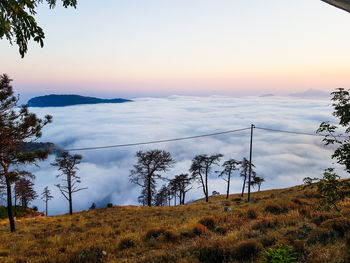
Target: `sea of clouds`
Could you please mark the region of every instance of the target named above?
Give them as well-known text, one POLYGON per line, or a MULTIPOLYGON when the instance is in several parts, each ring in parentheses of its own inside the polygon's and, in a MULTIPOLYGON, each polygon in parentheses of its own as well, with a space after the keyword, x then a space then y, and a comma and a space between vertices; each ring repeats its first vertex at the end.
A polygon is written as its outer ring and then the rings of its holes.
MULTIPOLYGON (((52 142, 65 149, 122 144, 175 138, 245 128, 253 124, 259 127, 314 133, 322 121, 332 120, 330 102, 326 100, 311 100, 282 97, 253 97, 239 98, 212 96, 207 97, 172 96, 167 98, 140 98, 131 103, 88 105, 52 108, 30 108, 40 117, 49 114, 53 116, 53 123, 44 128, 41 140, 52 142)), ((103 204, 109 202, 120 205, 135 204, 140 193, 140 187, 129 182, 129 173, 136 161, 135 153, 140 150, 160 149, 170 151, 176 162, 175 166, 165 175, 171 178, 176 174, 188 172, 193 158, 196 154, 224 154, 222 162, 230 158, 241 159, 249 156, 250 130, 240 132, 198 139, 129 147, 73 152, 84 156, 78 172, 82 181, 81 186, 89 189, 73 194, 73 207, 75 211, 88 209, 92 203, 103 204)), ((304 177, 320 177, 324 169, 331 166, 334 161, 330 157, 333 150, 323 144, 322 137, 308 136, 271 132, 254 129, 253 160, 258 176, 264 177, 266 181, 261 189, 281 188, 301 184, 304 177)), ((25 168, 36 174, 35 189, 40 194, 46 185, 51 189, 54 197, 49 204, 49 214, 67 213, 68 203, 54 185, 62 182, 56 177, 58 173, 57 168, 50 165, 54 160, 55 156, 50 156, 46 161, 38 163, 39 167, 31 166, 25 168)), ((226 182, 217 177, 217 173, 212 173, 209 183, 209 192, 216 191, 225 194, 226 182)), ((242 180, 236 172, 232 180, 231 193, 241 192, 242 180)), ((197 184, 188 194, 187 200, 202 198, 203 194, 197 184)), ((44 211, 44 202, 39 199, 31 203, 44 211)), ((158 180, 158 186, 166 183, 158 180)), ((222 169, 214 166, 213 171, 222 169)))

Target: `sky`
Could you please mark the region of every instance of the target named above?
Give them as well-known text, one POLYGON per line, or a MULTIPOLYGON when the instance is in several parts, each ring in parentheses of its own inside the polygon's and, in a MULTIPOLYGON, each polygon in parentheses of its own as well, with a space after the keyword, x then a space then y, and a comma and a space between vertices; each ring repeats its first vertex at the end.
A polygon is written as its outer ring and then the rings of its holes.
MULTIPOLYGON (((330 102, 326 100, 304 99, 281 97, 244 97, 240 98, 220 96, 172 96, 164 98, 139 98, 130 103, 87 105, 51 108, 30 108, 30 111, 35 113, 40 117, 51 113, 54 121, 43 129, 43 136, 39 141, 50 141, 65 149, 123 144, 175 138, 219 132, 250 127, 252 123, 259 127, 311 133, 314 133, 322 121, 334 121, 331 114, 330 102)), ((181 141, 131 147, 69 152, 81 154, 83 158, 77 173, 81 178, 81 186, 89 189, 73 194, 73 209, 77 211, 89 208, 93 202, 101 206, 109 202, 120 205, 136 205, 141 188, 129 182, 129 174, 137 160, 135 156, 136 152, 157 149, 169 151, 176 163, 164 176, 170 179, 177 174, 189 172, 191 161, 198 154, 210 155, 220 153, 224 155, 220 164, 231 158, 238 160, 249 156, 250 131, 247 130, 224 135, 181 141)), ((334 149, 324 146, 321 137, 271 132, 255 129, 253 140, 253 161, 257 175, 266 179, 262 186, 262 190, 288 187, 302 184, 304 177, 322 177, 324 169, 335 166, 331 156, 334 149)), ((26 165, 24 169, 35 174, 35 190, 40 194, 47 185, 55 198, 49 202, 49 214, 59 214, 68 212, 68 203, 54 185, 63 182, 55 176, 59 174, 57 167, 51 166, 55 158, 52 154, 46 161, 36 163, 40 166, 26 165)), ((220 171, 223 167, 217 166, 212 169, 209 181, 209 193, 215 190, 224 195, 226 188, 226 182, 218 177, 214 171, 220 171)), ((231 193, 239 193, 242 188, 242 180, 237 172, 233 176, 231 184, 231 193)), ((202 198, 203 194, 196 183, 187 195, 186 201, 202 198)), ((38 206, 40 211, 44 211, 44 202, 38 199, 30 204, 38 206)), ((339 176, 348 177, 348 174, 338 167, 339 176)), ((157 179, 157 187, 167 183, 157 179)))
POLYGON ((58 7, 50 11, 47 5, 41 5, 36 16, 38 22, 46 34, 45 47, 41 48, 35 43, 30 44, 28 53, 23 60, 20 57, 17 46, 11 46, 7 40, 0 40, 0 73, 7 73, 14 81, 14 87, 24 100, 33 96, 56 93, 76 93, 104 97, 161 97, 173 95, 225 95, 234 96, 270 93, 281 95, 312 89, 316 89, 328 92, 339 87, 350 88, 350 53, 347 49, 350 45, 350 15, 319 0, 190 0, 133 0, 129 1, 115 0, 85 0, 78 2, 77 9, 58 7))

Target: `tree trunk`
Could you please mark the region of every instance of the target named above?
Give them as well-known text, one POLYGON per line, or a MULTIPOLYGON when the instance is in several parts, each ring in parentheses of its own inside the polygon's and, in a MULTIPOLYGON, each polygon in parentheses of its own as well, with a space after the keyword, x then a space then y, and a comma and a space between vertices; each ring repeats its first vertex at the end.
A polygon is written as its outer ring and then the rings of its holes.
POLYGON ((226 199, 230 198, 229 197, 229 193, 230 183, 230 175, 231 175, 229 172, 227 183, 228 183, 227 186, 227 190, 226 199))
POLYGON ((48 215, 48 199, 46 199, 46 208, 45 213, 47 217, 48 215))
POLYGON ((206 191, 205 196, 206 194, 206 202, 208 202, 208 170, 206 170, 205 185, 206 191))
POLYGON ((69 209, 69 213, 71 216, 73 212, 72 205, 72 191, 71 180, 71 176, 68 172, 67 176, 68 192, 69 209))
POLYGON ((14 190, 14 203, 15 201, 14 208, 14 215, 16 218, 17 214, 17 201, 15 187, 14 190))
POLYGON ((14 219, 12 213, 12 198, 11 189, 11 185, 9 181, 8 175, 8 171, 5 167, 4 169, 4 174, 6 182, 7 190, 7 205, 8 215, 10 226, 10 230, 11 232, 15 232, 15 224, 14 219))
POLYGON ((241 196, 243 197, 244 193, 246 180, 246 176, 245 175, 243 185, 242 192, 241 196))
POLYGON ((150 208, 152 205, 152 200, 151 185, 151 179, 152 178, 148 177, 147 184, 147 204, 150 208))

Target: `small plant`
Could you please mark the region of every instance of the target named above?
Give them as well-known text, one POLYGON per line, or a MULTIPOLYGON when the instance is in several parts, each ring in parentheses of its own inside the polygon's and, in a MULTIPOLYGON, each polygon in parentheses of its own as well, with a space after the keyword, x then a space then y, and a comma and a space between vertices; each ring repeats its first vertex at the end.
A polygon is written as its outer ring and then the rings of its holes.
POLYGON ((121 239, 119 243, 118 248, 120 250, 124 250, 126 249, 135 247, 135 243, 134 240, 129 237, 124 237, 126 238, 121 239))
POLYGON ((74 263, 102 263, 103 261, 103 257, 105 252, 99 247, 93 247, 87 250, 84 250, 78 254, 72 257, 69 261, 69 262, 74 263))
POLYGON ((96 208, 96 204, 94 203, 92 203, 91 207, 88 209, 92 210, 96 208))
POLYGON ((307 243, 310 244, 320 243, 324 245, 326 245, 333 241, 335 237, 335 235, 333 231, 329 229, 325 228, 319 228, 312 230, 308 238, 307 243))
POLYGON ((258 217, 258 213, 257 211, 253 209, 249 209, 247 212, 247 217, 250 219, 256 219, 258 217))
POLYGON ((292 247, 285 245, 280 245, 276 248, 271 248, 265 251, 265 257, 262 263, 291 263, 296 262, 296 257, 292 247))
POLYGON ((268 204, 265 208, 265 212, 268 212, 274 214, 280 214, 284 212, 287 212, 278 204, 268 204))
POLYGON ((207 227, 199 223, 198 223, 194 225, 192 229, 192 234, 196 236, 198 236, 206 232, 207 231, 207 227))
POLYGON ((199 223, 203 225, 209 229, 210 230, 214 230, 216 225, 216 219, 213 217, 209 217, 209 216, 207 217, 203 217, 200 221, 199 219, 199 223))
POLYGON ((247 240, 240 243, 236 246, 234 256, 235 254, 235 259, 242 261, 250 261, 258 257, 261 250, 262 250, 262 246, 259 242, 254 239, 250 239, 252 240, 247 240))
POLYGON ((341 181, 339 176, 335 173, 333 168, 329 168, 325 170, 322 179, 312 178, 308 177, 303 179, 306 186, 312 187, 317 186, 317 191, 322 197, 320 204, 320 208, 327 210, 335 209, 337 211, 341 211, 337 204, 341 201, 344 201, 345 198, 350 196, 350 181, 346 180, 341 181))
POLYGON ((153 239, 158 240, 163 240, 167 242, 171 241, 175 241, 177 237, 175 233, 172 230, 164 228, 154 228, 156 229, 152 229, 148 230, 145 236, 145 240, 149 240, 153 239))
POLYGON ((320 227, 326 228, 332 230, 338 237, 342 238, 344 237, 346 233, 350 232, 350 219, 344 217, 340 217, 340 218, 329 219, 321 224, 320 227))
POLYGON ((108 203, 107 206, 107 208, 112 208, 113 206, 113 204, 112 203, 108 203))

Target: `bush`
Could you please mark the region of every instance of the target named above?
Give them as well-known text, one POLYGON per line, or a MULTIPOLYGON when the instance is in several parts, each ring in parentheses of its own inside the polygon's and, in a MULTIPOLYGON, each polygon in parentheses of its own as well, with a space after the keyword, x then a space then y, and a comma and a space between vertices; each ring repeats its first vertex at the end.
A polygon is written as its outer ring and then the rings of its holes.
POLYGON ((121 239, 118 245, 118 249, 122 250, 135 247, 135 243, 134 240, 129 237, 124 237, 126 238, 121 239))
POLYGON ((226 254, 222 247, 221 248, 219 244, 212 245, 214 244, 205 244, 207 245, 202 245, 199 250, 199 254, 198 258, 201 263, 214 263, 212 262, 220 263, 227 262, 226 255, 224 254, 226 254))
POLYGON ((312 222, 316 224, 317 225, 319 225, 325 221, 329 219, 333 218, 333 214, 332 214, 329 212, 317 212, 312 215, 312 222))
POLYGON ((112 208, 113 206, 113 204, 112 203, 108 203, 107 206, 107 208, 112 208))
POLYGON ((194 225, 192 229, 192 234, 196 236, 200 235, 206 232, 207 231, 207 227, 199 223, 198 223, 194 225))
POLYGON ((273 245, 277 242, 278 239, 276 235, 269 233, 268 233, 264 235, 260 238, 259 242, 260 240, 260 242, 263 246, 264 247, 269 247, 273 245))
POLYGON ((33 206, 32 209, 32 210, 37 212, 38 211, 38 207, 37 206, 33 206))
POLYGON ((148 230, 145 236, 145 240, 149 240, 152 239, 164 241, 168 242, 171 241, 175 241, 177 237, 175 233, 172 230, 164 228, 154 228, 156 229, 152 229, 148 230))
POLYGON ((250 240, 247 240, 240 243, 236 246, 234 255, 236 260, 243 261, 249 261, 255 259, 259 256, 259 254, 262 249, 262 245, 254 239, 250 240))
POLYGON ((224 235, 227 233, 227 229, 224 227, 218 226, 215 228, 215 232, 219 234, 224 235))
POLYGON ((203 217, 203 218, 199 220, 199 223, 203 225, 209 229, 210 230, 214 230, 216 225, 216 219, 213 217, 206 216, 208 217, 203 217))
POLYGON ((324 228, 319 228, 312 230, 308 238, 307 242, 310 244, 320 243, 324 245, 326 245, 334 240, 334 233, 330 229, 324 228))
POLYGON ((296 259, 295 254, 292 247, 284 245, 280 245, 276 248, 271 248, 266 251, 265 252, 265 256, 263 261, 261 262, 264 263, 289 263, 296 262, 296 259))
POLYGON ((258 212, 254 209, 249 209, 247 212, 247 217, 250 219, 256 219, 258 216, 258 212))
POLYGON ((280 214, 286 211, 278 204, 268 204, 265 208, 265 212, 268 212, 274 214, 280 214))
POLYGON ((252 225, 252 229, 255 230, 266 231, 267 229, 276 227, 278 223, 276 218, 268 217, 266 217, 259 220, 252 225))
POLYGON ((93 247, 88 250, 84 250, 78 254, 77 254, 70 258, 71 259, 67 262, 74 263, 102 263, 103 261, 103 251, 101 248, 97 247, 93 247))
POLYGON ((330 219, 321 224, 320 227, 329 229, 333 230, 333 231, 338 237, 343 238, 347 232, 348 233, 350 230, 350 219, 342 217, 338 218, 330 219))

